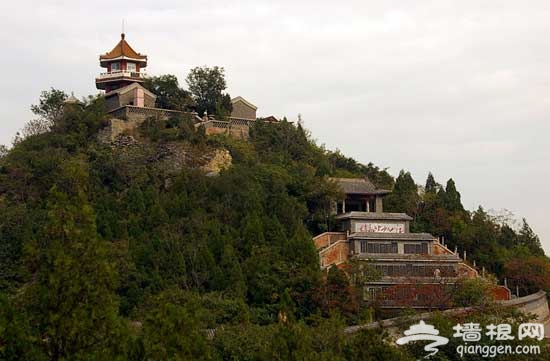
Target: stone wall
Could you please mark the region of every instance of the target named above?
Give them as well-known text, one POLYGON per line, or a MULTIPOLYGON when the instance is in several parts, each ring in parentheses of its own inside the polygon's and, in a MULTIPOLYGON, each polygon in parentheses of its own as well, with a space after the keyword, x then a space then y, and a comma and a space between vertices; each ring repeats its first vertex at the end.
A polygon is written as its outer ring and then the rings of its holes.
POLYGON ((537 292, 537 293, 522 297, 502 302, 503 305, 508 306, 515 307, 521 311, 536 316, 536 321, 541 322, 547 320, 550 316, 550 314, 546 292, 542 291, 537 292))
POLYGON ((99 135, 98 136, 99 140, 105 143, 111 143, 121 135, 125 134, 130 136, 137 137, 138 129, 140 122, 130 121, 125 120, 116 118, 109 119, 108 125, 99 131, 99 135))
POLYGON ((105 97, 105 108, 108 112, 118 108, 121 106, 117 95, 112 95, 114 96, 105 97))
POLYGON ((478 277, 478 273, 476 269, 464 262, 462 262, 458 264, 458 269, 459 275, 460 277, 469 278, 474 278, 478 277))
POLYGON ((147 107, 140 107, 127 105, 115 110, 110 113, 113 117, 126 120, 132 122, 140 123, 149 118, 167 119, 171 117, 186 114, 188 114, 194 117, 197 116, 195 114, 178 111, 147 107))
POLYGON ((211 120, 195 124, 196 127, 203 126, 205 130, 206 135, 223 134, 227 134, 234 138, 247 140, 249 136, 249 122, 243 121, 237 121, 233 120, 227 121, 211 120))
POLYGON ((99 140, 106 142, 113 142, 120 134, 126 134, 138 137, 137 129, 146 119, 155 118, 159 120, 165 120, 175 116, 184 115, 188 115, 196 122, 195 127, 204 126, 206 135, 221 134, 227 134, 234 138, 247 140, 249 136, 249 127, 250 121, 242 120, 233 120, 227 121, 209 120, 204 122, 198 117, 196 113, 190 113, 156 108, 144 107, 140 107, 127 105, 113 110, 109 113, 112 117, 109 121, 108 125, 100 131, 99 140))
MULTIPOLYGON (((163 109, 147 107, 140 107, 127 105, 114 110, 109 113, 112 117, 109 121, 108 125, 99 131, 99 139, 104 142, 113 142, 116 138, 122 134, 127 134, 135 137, 139 137, 138 128, 146 119, 153 118, 160 120, 165 120, 171 117, 185 114, 192 117, 197 120, 196 113, 190 113, 163 109)), ((145 98, 146 105, 148 104, 147 95, 145 98)))
POLYGON ((505 286, 499 285, 500 286, 495 286, 491 288, 490 292, 495 300, 505 301, 506 300, 510 300, 511 298, 511 292, 509 288, 505 286))
POLYGON ((319 252, 320 262, 321 267, 325 268, 332 265, 337 265, 344 264, 349 258, 349 242, 346 240, 340 240, 323 249, 319 252))
MULTIPOLYGON (((352 326, 345 328, 345 333, 354 333, 362 330, 377 329, 382 328, 387 330, 392 334, 397 334, 404 324, 410 324, 415 323, 421 320, 428 320, 438 314, 450 317, 456 317, 460 316, 465 317, 475 310, 471 306, 464 308, 459 308, 451 309, 436 313, 434 312, 427 312, 408 317, 400 317, 359 325, 352 326)), ((505 306, 515 307, 520 311, 535 316, 534 322, 546 322, 550 316, 550 313, 546 293, 542 290, 534 294, 508 301, 501 301, 500 303, 505 306)))
POLYGON ((322 248, 326 247, 334 243, 339 240, 344 240, 347 238, 345 232, 326 232, 314 237, 313 236, 313 240, 315 245, 318 250, 322 248))

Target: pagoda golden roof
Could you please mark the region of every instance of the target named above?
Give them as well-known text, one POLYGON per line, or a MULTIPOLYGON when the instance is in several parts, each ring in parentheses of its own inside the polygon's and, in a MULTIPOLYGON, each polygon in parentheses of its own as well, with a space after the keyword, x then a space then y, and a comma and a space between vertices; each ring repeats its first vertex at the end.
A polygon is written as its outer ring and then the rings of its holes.
POLYGON ((109 61, 121 59, 128 59, 137 60, 142 66, 146 66, 147 56, 139 53, 134 50, 128 43, 125 39, 125 33, 121 34, 121 39, 117 45, 109 52, 100 56, 100 60, 101 66, 105 66, 109 61))

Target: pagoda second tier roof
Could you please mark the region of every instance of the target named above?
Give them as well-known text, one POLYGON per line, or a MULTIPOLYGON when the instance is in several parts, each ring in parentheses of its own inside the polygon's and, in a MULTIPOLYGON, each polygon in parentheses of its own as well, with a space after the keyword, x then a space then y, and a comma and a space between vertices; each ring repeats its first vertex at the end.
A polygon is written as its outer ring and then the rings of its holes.
POLYGON ((394 220, 409 221, 413 220, 413 218, 404 213, 399 213, 377 212, 365 212, 353 211, 337 215, 336 218, 340 220, 345 219, 375 220, 394 220))
POLYGON ((141 66, 145 66, 147 61, 147 56, 137 52, 129 45, 125 39, 125 35, 121 33, 121 39, 117 45, 109 52, 100 56, 100 60, 101 66, 106 66, 106 62, 107 63, 111 61, 124 59, 135 60, 140 62, 141 66))

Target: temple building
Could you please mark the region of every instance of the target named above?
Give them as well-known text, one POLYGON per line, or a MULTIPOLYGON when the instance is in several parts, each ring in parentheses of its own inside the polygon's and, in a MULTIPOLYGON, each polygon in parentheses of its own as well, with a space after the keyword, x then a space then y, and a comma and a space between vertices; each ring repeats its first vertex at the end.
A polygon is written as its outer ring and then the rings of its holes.
POLYGON ((111 51, 99 56, 100 66, 106 69, 96 80, 96 87, 103 90, 107 93, 120 88, 136 83, 142 83, 146 75, 143 70, 147 65, 147 56, 137 52, 129 45, 125 39, 125 34, 123 33, 119 42, 111 51))
POLYGON ((231 99, 232 106, 232 110, 230 118, 236 120, 240 120, 255 121, 257 118, 256 113, 257 107, 242 97, 240 96, 231 99))
MULTIPOLYGON (((99 56, 99 66, 106 69, 95 80, 97 89, 104 90, 105 107, 108 114, 112 116, 109 126, 103 130, 103 140, 112 141, 119 135, 133 132, 141 122, 148 118, 166 119, 185 112, 156 108, 156 96, 142 85, 146 77, 144 70, 147 66, 147 56, 136 51, 129 45, 123 32, 119 42, 108 52, 99 56)), ((202 120, 195 114, 189 113, 190 116, 198 122, 202 120)))
POLYGON ((167 119, 177 116, 185 115, 193 121, 196 128, 203 127, 207 135, 216 134, 227 134, 234 137, 246 139, 249 133, 249 126, 256 121, 256 113, 257 107, 240 96, 232 99, 233 111, 229 119, 215 119, 212 115, 204 114, 200 116, 195 112, 186 112, 160 108, 156 108, 156 95, 142 85, 147 76, 144 71, 147 66, 147 56, 134 50, 127 41, 124 32, 118 43, 108 52, 99 56, 99 66, 105 69, 95 80, 97 89, 104 91, 105 107, 107 112, 111 117, 108 126, 103 129, 100 134, 100 139, 105 142, 113 142, 118 137, 124 135, 137 136, 137 129, 140 124, 147 119, 167 119))
POLYGON ((383 199, 390 191, 376 188, 367 178, 332 178, 343 194, 343 198, 332 206, 333 214, 338 222, 336 232, 327 232, 314 237, 314 242, 319 253, 321 269, 327 269, 333 266, 344 268, 352 261, 365 262, 364 267, 376 275, 364 285, 364 298, 386 308, 401 308, 407 306, 419 308, 445 308, 450 300, 444 298, 460 278, 474 278, 479 276, 477 270, 460 257, 456 250, 452 251, 436 237, 428 233, 410 233, 411 217, 403 213, 391 213, 383 211, 383 199))

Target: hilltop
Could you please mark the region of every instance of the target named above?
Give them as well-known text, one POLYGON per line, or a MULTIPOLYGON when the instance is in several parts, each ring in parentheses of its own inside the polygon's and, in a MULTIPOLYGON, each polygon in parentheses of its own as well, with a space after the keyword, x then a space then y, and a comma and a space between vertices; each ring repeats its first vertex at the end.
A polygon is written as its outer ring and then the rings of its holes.
MULTIPOLYGON (((498 279, 506 278, 512 289, 519 288, 522 295, 550 287, 550 264, 526 220, 518 231, 480 208, 474 211, 465 210, 453 179, 440 186, 431 174, 421 188, 405 170, 396 179, 373 163, 365 164, 317 145, 300 122, 256 122, 251 126, 248 139, 238 139, 222 134, 206 136, 203 128, 192 126, 185 117, 175 116, 164 120, 143 122, 132 141, 111 144, 98 141, 98 134, 108 121, 103 98, 91 97, 84 102, 66 104, 67 94, 54 90, 43 93, 41 103, 33 108, 40 119, 28 125, 35 128, 0 155, 0 291, 0 354, 4 359, 51 360, 78 359, 182 359, 266 359, 314 359, 324 354, 328 359, 411 359, 410 353, 385 346, 383 335, 366 332, 347 338, 339 331, 344 325, 370 321, 376 311, 364 303, 339 270, 322 275, 312 236, 331 229, 330 202, 342 196, 328 177, 368 177, 377 187, 394 190, 386 199, 386 210, 412 215, 411 229, 445 237, 450 248, 457 246, 498 279)), ((467 289, 456 302, 481 302, 483 289, 467 289)))

